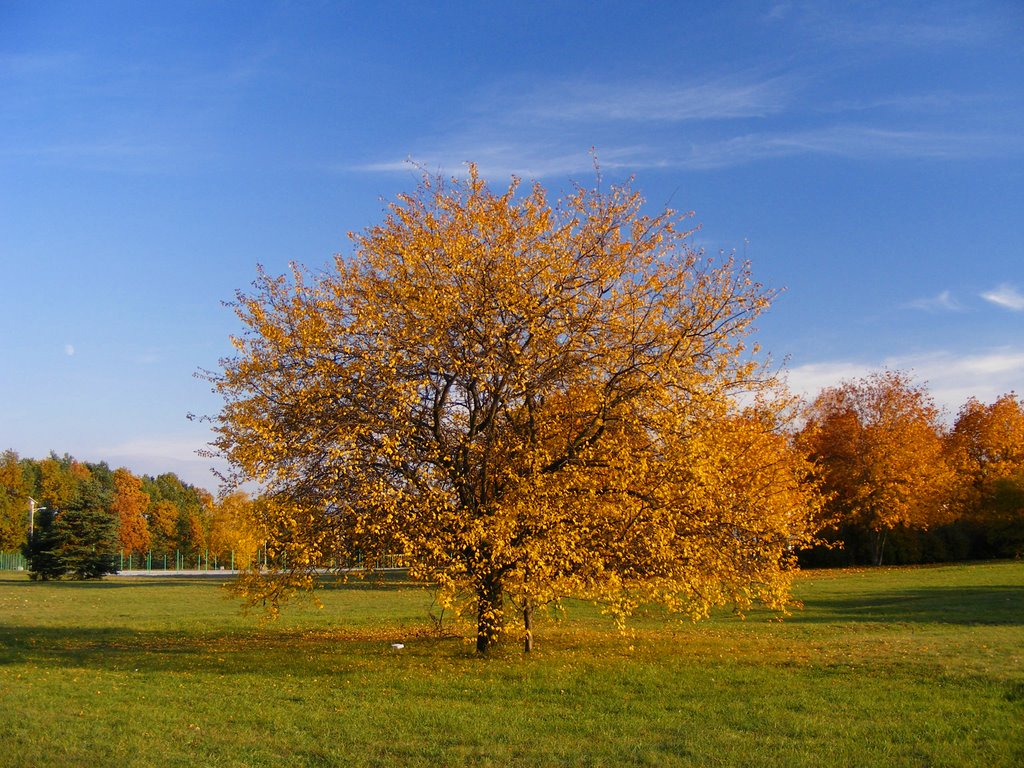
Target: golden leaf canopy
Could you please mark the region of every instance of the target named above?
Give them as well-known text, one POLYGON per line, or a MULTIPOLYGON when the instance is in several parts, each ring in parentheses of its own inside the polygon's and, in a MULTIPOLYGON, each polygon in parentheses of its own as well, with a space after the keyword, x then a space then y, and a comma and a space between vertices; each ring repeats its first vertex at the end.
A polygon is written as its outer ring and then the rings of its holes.
POLYGON ((468 593, 476 611, 479 650, 496 641, 510 603, 522 611, 529 636, 532 610, 568 593, 601 599, 619 616, 652 599, 697 618, 719 603, 761 600, 780 608, 786 599, 793 547, 810 540, 818 511, 805 464, 782 432, 789 405, 745 339, 772 295, 753 281, 747 264, 707 258, 690 247, 684 217, 670 211, 645 216, 640 196, 625 186, 602 190, 578 188, 553 204, 540 184, 492 192, 472 165, 464 181, 425 177, 415 193, 398 197, 380 224, 352 236, 355 252, 321 274, 295 267, 290 277, 259 276, 252 293, 239 293, 234 306, 245 329, 214 381, 225 399, 216 444, 242 477, 256 479, 268 489, 261 523, 283 573, 252 582, 252 596, 277 598, 312 583, 317 569, 402 552, 416 576, 438 583, 450 603, 468 593))

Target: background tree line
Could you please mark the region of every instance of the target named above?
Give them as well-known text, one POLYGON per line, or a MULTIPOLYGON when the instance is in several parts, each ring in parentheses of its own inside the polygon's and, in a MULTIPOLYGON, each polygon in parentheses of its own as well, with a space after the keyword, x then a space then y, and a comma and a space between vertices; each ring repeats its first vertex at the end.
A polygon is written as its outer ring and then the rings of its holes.
POLYGON ((149 556, 154 564, 169 556, 195 564, 200 557, 243 567, 254 558, 259 543, 252 531, 253 501, 241 491, 216 499, 208 491, 181 481, 174 473, 138 477, 126 468, 111 469, 105 462, 94 463, 52 453, 45 459, 20 458, 12 449, 0 455, 0 551, 24 550, 33 573, 43 578, 67 576, 87 579, 115 571, 122 557, 141 567, 149 556), (34 499, 35 515, 30 512, 34 499))
MULTIPOLYGON (((800 552, 803 566, 922 563, 1023 556, 1024 552, 1024 402, 1011 392, 986 405, 973 397, 963 405, 951 426, 944 423, 927 390, 902 373, 887 371, 825 389, 804 408, 800 429, 791 436, 794 445, 812 461, 826 500, 828 525, 821 535, 826 543, 800 552)), ((0 551, 24 550, 34 562, 33 570, 48 576, 70 575, 86 578, 112 572, 121 555, 141 565, 148 554, 160 561, 176 554, 191 563, 203 556, 242 567, 253 561, 263 536, 255 531, 259 502, 238 491, 217 500, 206 490, 183 482, 173 473, 148 476, 55 454, 41 460, 22 458, 11 449, 0 454, 0 551), (31 497, 37 502, 33 536, 29 537, 31 497)))
POLYGON ((803 552, 799 558, 804 565, 905 564, 1023 556, 1024 552, 1024 403, 1012 392, 987 405, 972 397, 962 406, 951 426, 946 425, 926 388, 913 382, 906 373, 885 371, 826 389, 804 409, 803 427, 795 437, 796 444, 813 461, 826 498, 830 525, 821 533, 827 544, 803 552))

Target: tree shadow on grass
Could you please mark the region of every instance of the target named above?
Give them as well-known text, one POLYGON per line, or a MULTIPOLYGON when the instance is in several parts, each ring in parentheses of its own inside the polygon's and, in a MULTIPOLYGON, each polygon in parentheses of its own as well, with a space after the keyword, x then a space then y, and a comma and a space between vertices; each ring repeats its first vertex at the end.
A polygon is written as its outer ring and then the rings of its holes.
POLYGON ((113 577, 97 580, 56 580, 36 581, 20 577, 0 577, 0 586, 4 589, 24 588, 31 589, 96 590, 104 590, 146 587, 175 587, 192 586, 201 583, 213 586, 233 583, 233 577, 218 576, 198 577, 179 576, 113 577))
POLYGON ((244 632, 202 634, 167 631, 140 631, 113 628, 87 629, 30 626, 13 628, 0 626, 0 666, 26 664, 41 668, 87 668, 121 672, 248 674, 272 668, 276 673, 303 676, 343 671, 345 663, 339 664, 339 656, 359 665, 377 658, 386 663, 396 656, 391 644, 418 635, 415 645, 403 651, 403 656, 431 654, 437 645, 453 645, 453 640, 432 637, 407 627, 358 630, 255 630, 244 632), (320 655, 325 659, 322 667, 310 661, 320 655))
POLYGON ((364 577, 352 576, 345 577, 335 574, 326 574, 320 577, 319 587, 325 589, 350 590, 358 591, 365 590, 382 590, 386 591, 401 590, 412 588, 429 588, 428 584, 410 579, 406 571, 399 572, 375 572, 364 577))
MULTIPOLYGON (((0 574, 0 588, 47 588, 90 590, 102 590, 146 587, 179 587, 200 585, 229 585, 236 582, 236 576, 214 572, 185 575, 177 574, 164 575, 157 571, 142 575, 122 576, 116 575, 96 580, 58 580, 34 581, 23 575, 10 575, 0 574)), ((428 587, 423 582, 411 580, 406 571, 379 571, 362 577, 351 575, 347 577, 333 573, 320 575, 319 586, 325 589, 348 590, 396 590, 428 587)))
POLYGON ((878 623, 927 623, 969 625, 1024 625, 1024 586, 1006 586, 976 587, 925 587, 866 595, 807 599, 804 610, 794 614, 792 621, 802 623, 867 622, 878 623))

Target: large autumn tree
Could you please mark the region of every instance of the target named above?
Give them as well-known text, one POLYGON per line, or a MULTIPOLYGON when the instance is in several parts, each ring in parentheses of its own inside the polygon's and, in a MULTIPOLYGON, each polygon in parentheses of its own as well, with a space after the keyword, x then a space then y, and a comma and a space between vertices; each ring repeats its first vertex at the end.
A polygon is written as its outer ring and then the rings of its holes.
POLYGON ((806 423, 797 441, 816 466, 830 500, 828 504, 831 519, 838 527, 864 529, 872 538, 872 561, 881 565, 888 532, 899 526, 923 529, 949 520, 949 511, 944 504, 951 477, 943 452, 940 413, 924 387, 914 383, 906 373, 886 370, 824 389, 805 410, 806 423))
POLYGON ((438 583, 447 601, 469 594, 477 628, 477 649, 485 653, 499 637, 511 606, 522 616, 526 648, 531 647, 533 611, 564 594, 602 599, 620 617, 653 600, 698 618, 719 603, 785 605, 793 550, 812 535, 815 501, 804 482, 808 469, 779 432, 785 404, 744 342, 755 318, 769 303, 770 293, 752 281, 747 265, 709 259, 690 248, 678 214, 643 215, 639 196, 627 188, 577 189, 553 204, 539 185, 492 191, 471 166, 467 181, 425 177, 417 191, 392 203, 382 224, 353 236, 355 253, 324 274, 295 268, 287 278, 261 274, 252 293, 239 293, 235 309, 245 329, 213 381, 225 400, 214 446, 232 462, 240 479, 256 479, 268 492, 258 523, 281 573, 254 574, 249 597, 276 602, 315 581, 315 568, 400 551, 412 560, 412 575, 438 583))

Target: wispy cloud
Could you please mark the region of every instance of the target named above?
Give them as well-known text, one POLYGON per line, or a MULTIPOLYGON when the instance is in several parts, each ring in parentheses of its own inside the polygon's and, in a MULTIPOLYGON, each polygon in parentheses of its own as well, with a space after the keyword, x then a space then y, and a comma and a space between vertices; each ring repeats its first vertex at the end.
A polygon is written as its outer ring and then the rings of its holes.
MULTIPOLYGON (((376 158, 348 170, 391 172, 407 168, 401 160, 410 155, 428 167, 457 172, 468 159, 493 173, 540 177, 587 172, 592 165, 586 149, 596 145, 603 167, 639 171, 651 168, 704 171, 742 166, 766 160, 805 156, 827 156, 866 161, 911 160, 951 161, 1024 156, 1024 137, 1017 128, 1019 95, 993 84, 990 90, 948 88, 919 91, 900 78, 870 89, 870 95, 848 96, 849 91, 830 82, 830 78, 847 76, 832 68, 802 68, 798 56, 787 69, 712 72, 702 79, 657 77, 552 78, 544 82, 502 81, 481 89, 465 102, 458 121, 446 121, 443 133, 413 137, 391 157, 376 158)), ((938 12, 887 6, 850 10, 841 4, 783 3, 770 7, 765 22, 794 28, 803 37, 828 38, 838 45, 857 42, 872 58, 880 47, 960 45, 1002 34, 990 14, 969 13, 950 6, 938 12)))
MULTIPOLYGON (((385 173, 407 172, 419 166, 430 172, 434 171, 458 175, 464 172, 467 162, 474 162, 484 176, 494 179, 515 175, 528 179, 593 173, 595 158, 587 149, 527 143, 500 142, 492 144, 481 143, 467 144, 460 148, 453 147, 430 150, 404 158, 356 166, 350 170, 385 173)), ((601 168, 609 170, 623 168, 632 170, 662 164, 650 162, 650 151, 642 147, 600 148, 597 159, 601 168)))
MULTIPOLYGON (((825 155, 856 159, 930 159, 953 160, 1024 153, 1024 137, 965 133, 884 129, 861 126, 830 126, 823 128, 792 132, 752 133, 726 138, 692 142, 684 149, 655 140, 648 144, 597 147, 601 167, 634 169, 663 168, 702 171, 734 167, 760 161, 805 155, 825 155)), ((458 141, 413 152, 411 156, 419 165, 448 172, 458 172, 467 161, 477 162, 486 175, 516 174, 531 178, 588 172, 594 163, 583 141, 572 147, 571 136, 560 142, 532 141, 529 137, 492 141, 467 137, 465 144, 458 141)), ((395 159, 353 166, 350 170, 377 172, 409 171, 408 161, 395 159)))
POLYGON ((953 296, 950 290, 944 290, 934 297, 922 298, 909 302, 906 306, 910 308, 931 312, 951 312, 962 311, 963 307, 953 296))
POLYGON ((713 168, 740 164, 767 158, 818 154, 869 159, 882 157, 893 158, 959 159, 981 157, 1004 153, 1021 153, 1024 143, 1018 136, 1003 136, 966 133, 889 129, 865 126, 828 126, 822 128, 785 133, 757 133, 693 146, 688 156, 680 158, 680 165, 697 168, 713 168))
POLYGON ((119 443, 102 447, 102 452, 115 456, 142 456, 154 458, 182 460, 190 460, 196 458, 196 452, 206 446, 201 439, 177 437, 172 437, 158 438, 145 438, 129 439, 119 443))
POLYGON ((0 162, 11 161, 105 172, 175 173, 188 166, 199 167, 222 150, 211 140, 217 136, 222 121, 230 118, 252 88, 257 87, 271 68, 274 46, 239 53, 227 49, 209 57, 183 56, 166 57, 159 46, 139 46, 141 54, 116 62, 104 56, 77 52, 0 56, 0 90, 6 94, 5 140, 0 148, 0 162))
POLYGON ((227 465, 223 460, 200 457, 197 452, 207 447, 202 439, 174 437, 162 438, 143 438, 127 440, 116 444, 96 447, 95 453, 102 456, 112 466, 125 466, 137 473, 154 475, 166 472, 173 472, 186 482, 212 490, 216 489, 218 482, 212 470, 224 471, 227 465))
MULTIPOLYGON (((515 174, 532 178, 591 172, 594 163, 588 149, 596 143, 601 167, 635 170, 654 167, 686 167, 693 164, 689 158, 678 156, 678 139, 662 135, 668 125, 677 131, 692 126, 755 120, 784 112, 800 85, 797 77, 744 77, 734 76, 684 83, 662 80, 615 81, 573 80, 516 88, 505 83, 468 104, 462 131, 454 136, 447 131, 442 139, 419 138, 402 153, 426 168, 458 173, 466 161, 476 162, 487 175, 515 174)), ((350 170, 377 172, 408 171, 409 165, 402 156, 346 167, 350 170)))
POLYGON ((888 95, 879 95, 869 98, 838 100, 813 106, 815 110, 824 114, 855 113, 865 113, 875 111, 898 114, 930 115, 943 114, 963 114, 965 110, 974 110, 987 109, 1006 103, 1015 97, 995 92, 982 93, 976 92, 965 93, 950 91, 939 91, 922 93, 900 93, 888 95))
POLYGON ((1013 311, 1024 311, 1024 295, 1015 286, 1005 283, 991 290, 981 294, 982 298, 994 304, 1013 311))
POLYGON ((1001 395, 1011 391, 1019 391, 1024 383, 1024 348, 1003 347, 972 354, 959 354, 947 351, 939 351, 916 355, 898 356, 872 361, 832 361, 814 362, 795 366, 786 372, 790 388, 797 393, 812 397, 825 387, 833 386, 844 380, 859 378, 873 371, 890 369, 909 371, 917 381, 926 385, 935 402, 952 417, 970 397, 976 397, 984 402, 991 402, 1001 395))
POLYGON ((1000 19, 987 8, 985 13, 971 13, 969 6, 933 3, 920 5, 894 3, 877 5, 867 10, 860 4, 852 5, 841 3, 785 3, 776 5, 766 19, 771 23, 797 24, 811 35, 835 45, 858 47, 876 46, 902 48, 981 45, 1005 33, 1005 26, 1000 23, 1000 19))
POLYGON ((841 23, 833 24, 824 29, 824 36, 831 40, 855 45, 878 44, 905 47, 922 47, 948 45, 975 45, 983 43, 1000 33, 998 29, 990 20, 974 18, 957 20, 929 21, 909 19, 905 20, 879 21, 872 23, 849 23, 850 17, 844 17, 841 23))
MULTIPOLYGON (((762 117, 783 111, 795 86, 791 78, 776 77, 765 79, 735 80, 722 79, 686 84, 649 82, 633 83, 599 83, 587 81, 572 81, 544 87, 525 94, 511 104, 511 116, 517 121, 522 117, 566 122, 579 121, 683 122, 762 117)), ((501 106, 509 112, 509 99, 505 96, 501 106)))

